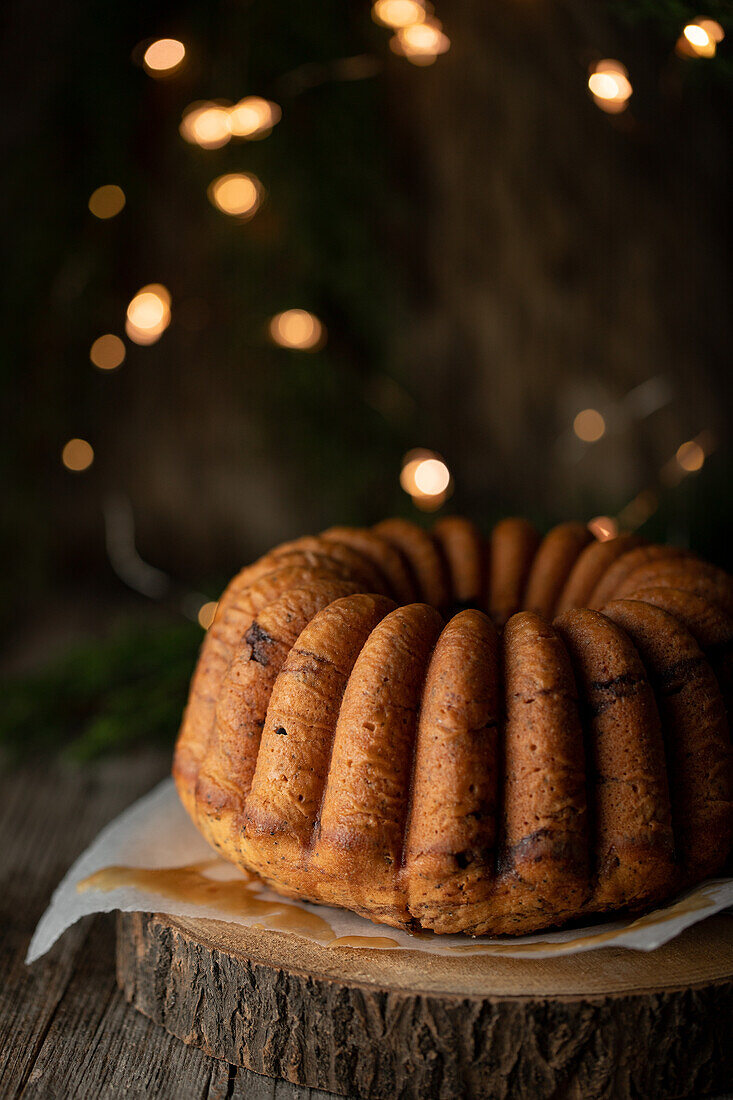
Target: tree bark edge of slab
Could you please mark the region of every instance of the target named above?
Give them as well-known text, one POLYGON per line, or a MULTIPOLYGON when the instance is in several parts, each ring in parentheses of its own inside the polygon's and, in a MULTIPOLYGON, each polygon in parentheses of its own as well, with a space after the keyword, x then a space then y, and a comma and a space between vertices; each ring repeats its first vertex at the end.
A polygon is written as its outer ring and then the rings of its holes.
POLYGON ((133 1006, 174 1035, 216 1057, 265 1075, 353 1097, 475 1097, 481 1100, 541 1100, 546 1097, 689 1096, 725 1089, 733 1076, 733 1050, 728 1031, 733 1012, 733 974, 689 986, 607 994, 597 993, 554 996, 467 995, 399 988, 385 959, 385 981, 378 984, 253 958, 215 946, 208 933, 199 937, 170 918, 143 913, 120 913, 117 928, 117 981, 124 995, 133 1006))

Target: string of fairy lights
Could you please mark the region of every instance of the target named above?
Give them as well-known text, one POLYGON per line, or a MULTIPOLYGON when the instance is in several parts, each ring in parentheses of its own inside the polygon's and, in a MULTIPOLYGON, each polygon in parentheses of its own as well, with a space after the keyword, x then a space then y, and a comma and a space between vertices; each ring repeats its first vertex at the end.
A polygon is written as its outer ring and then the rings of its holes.
MULTIPOLYGON (((184 108, 178 128, 183 141, 214 152, 232 141, 265 140, 282 119, 282 106, 258 95, 249 95, 237 102, 202 99, 184 108)), ((389 49, 415 66, 429 66, 450 49, 450 41, 429 0, 373 0, 372 19, 390 32, 389 49)), ((134 523, 129 502, 108 502, 105 511, 108 552, 115 570, 132 587, 148 595, 168 590, 170 578, 141 560, 134 546, 134 523)), ((418 510, 437 511, 453 493, 453 478, 444 457, 435 451, 415 447, 403 457, 399 482, 418 510)), ((128 303, 122 327, 129 342, 145 348, 158 342, 173 320, 171 294, 160 282, 143 285, 128 303)), ((207 189, 208 200, 222 215, 243 223, 255 217, 266 196, 265 187, 253 172, 235 172, 213 178, 207 189)), ((327 341, 327 328, 315 314, 303 308, 287 308, 268 319, 268 337, 279 347, 299 352, 317 352, 327 341)), ((595 105, 606 114, 620 114, 628 108, 633 89, 627 68, 618 60, 605 58, 590 65, 586 86, 595 105)), ((170 79, 186 65, 187 46, 177 39, 163 38, 140 44, 133 53, 151 79, 170 79)), ((658 507, 659 489, 645 489, 615 516, 597 516, 588 525, 599 540, 614 538, 621 530, 636 530, 658 507)), ((686 476, 699 472, 715 444, 709 432, 683 442, 662 468, 659 479, 660 488, 674 487, 686 476)), ((716 20, 700 17, 683 27, 675 46, 676 56, 685 59, 714 57, 725 32, 716 20)), ((92 341, 89 356, 95 368, 109 373, 123 365, 128 347, 117 333, 104 333, 92 341)), ((90 213, 101 222, 119 216, 126 204, 125 190, 116 183, 98 186, 87 200, 90 213)), ((606 435, 606 421, 599 409, 579 409, 572 422, 572 433, 586 448, 595 445, 606 435)), ((95 456, 91 442, 75 436, 62 445, 61 458, 66 469, 78 475, 92 467, 95 456)), ((191 592, 183 600, 191 617, 207 629, 217 604, 191 592)), ((370 75, 376 70, 367 66, 351 65, 356 75, 370 75)), ((350 64, 364 58, 344 59, 344 75, 350 64)))

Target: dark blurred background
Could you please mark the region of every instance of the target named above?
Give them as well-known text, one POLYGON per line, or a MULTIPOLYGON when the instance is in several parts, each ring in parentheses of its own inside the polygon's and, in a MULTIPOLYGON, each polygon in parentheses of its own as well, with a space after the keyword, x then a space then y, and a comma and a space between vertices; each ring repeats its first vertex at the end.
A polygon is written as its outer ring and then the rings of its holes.
POLYGON ((439 0, 426 8, 417 1, 190 0, 175 4, 15 1, 6 5, 2 52, 5 219, 3 509, 5 564, 0 576, 4 681, 0 739, 14 751, 50 747, 86 757, 110 746, 173 736, 197 646, 218 593, 233 571, 277 542, 336 523, 367 524, 393 512, 427 523, 433 513, 464 511, 486 529, 504 513, 523 512, 543 526, 572 517, 682 543, 729 567, 733 519, 730 436, 732 11, 730 3, 713 0, 702 11, 683 0, 439 0), (415 481, 416 462, 433 457, 433 483, 415 481))

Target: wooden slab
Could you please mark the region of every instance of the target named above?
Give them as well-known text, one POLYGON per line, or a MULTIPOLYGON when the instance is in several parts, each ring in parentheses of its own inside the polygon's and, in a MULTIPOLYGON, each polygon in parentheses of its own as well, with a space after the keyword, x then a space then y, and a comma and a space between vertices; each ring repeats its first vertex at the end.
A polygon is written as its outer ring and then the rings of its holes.
POLYGON ((422 953, 326 947, 285 934, 214 922, 135 913, 118 916, 117 980, 129 1002, 180 1039, 230 1063, 297 1083, 356 1097, 435 1097, 520 1098, 660 1096, 678 1097, 724 1089, 733 1077, 733 917, 714 916, 650 955, 611 947, 565 958, 527 961, 485 956, 440 957, 422 953))

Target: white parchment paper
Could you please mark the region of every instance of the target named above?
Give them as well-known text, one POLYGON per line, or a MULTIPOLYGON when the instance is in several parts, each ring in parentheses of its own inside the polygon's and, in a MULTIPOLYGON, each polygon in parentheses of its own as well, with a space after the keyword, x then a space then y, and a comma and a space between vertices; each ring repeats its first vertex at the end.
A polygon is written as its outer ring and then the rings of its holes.
MULTIPOLYGON (((215 904, 193 904, 129 885, 109 890, 92 889, 78 890, 76 885, 94 873, 111 866, 159 869, 206 864, 204 874, 215 879, 246 879, 234 866, 218 859, 192 824, 180 803, 172 780, 166 780, 109 824, 75 863, 59 885, 35 931, 25 960, 29 964, 47 952, 64 931, 85 915, 116 910, 167 913, 174 916, 208 918, 243 925, 283 930, 277 919, 285 900, 260 883, 250 885, 258 900, 272 905, 268 924, 268 905, 259 905, 257 915, 244 916, 215 904)), ((665 906, 639 918, 594 924, 581 928, 516 937, 414 936, 339 909, 300 902, 287 904, 321 917, 332 929, 334 942, 343 937, 365 937, 362 946, 402 949, 445 955, 488 954, 522 958, 544 958, 607 947, 618 947, 650 951, 674 938, 684 929, 733 904, 733 878, 710 880, 665 906)), ((305 928, 299 935, 314 939, 305 928)), ((335 942, 334 949, 350 949, 335 942)), ((318 942, 331 942, 330 934, 318 942)))

